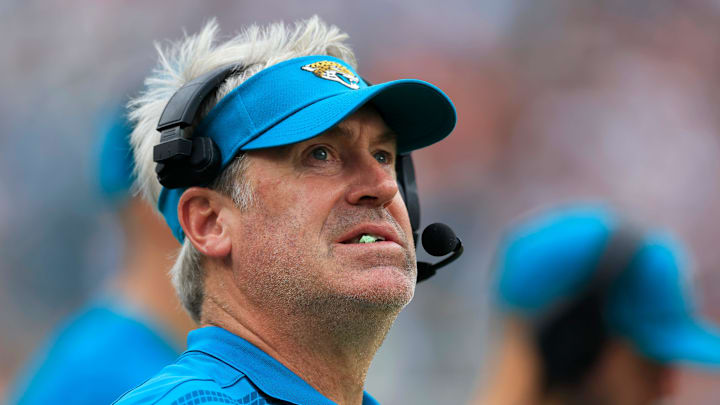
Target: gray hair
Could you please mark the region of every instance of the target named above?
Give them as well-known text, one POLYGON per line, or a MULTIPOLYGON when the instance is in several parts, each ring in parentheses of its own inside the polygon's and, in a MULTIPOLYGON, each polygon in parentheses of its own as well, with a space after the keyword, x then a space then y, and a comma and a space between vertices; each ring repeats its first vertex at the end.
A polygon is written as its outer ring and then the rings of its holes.
MULTIPOLYGON (((252 25, 226 42, 217 43, 219 27, 214 19, 208 22, 200 32, 165 46, 155 44, 159 54, 159 64, 145 81, 145 91, 129 103, 129 116, 134 125, 131 140, 135 156, 136 188, 152 205, 156 207, 161 189, 154 170, 153 147, 159 140, 159 134, 155 129, 164 108, 172 95, 186 83, 203 74, 219 67, 231 64, 241 64, 244 68, 235 72, 204 102, 196 119, 195 125, 226 95, 256 73, 274 64, 297 57, 317 54, 338 57, 356 69, 356 58, 347 43, 348 35, 340 31, 336 26, 327 25, 317 15, 306 20, 298 22, 292 27, 277 23, 262 27, 252 25)), ((172 281, 182 304, 196 322, 200 322, 204 291, 203 256, 186 238, 174 265, 170 271, 172 281)), ((250 208, 252 201, 252 183, 244 176, 249 160, 241 153, 209 187, 232 198, 236 205, 242 209, 250 208)))

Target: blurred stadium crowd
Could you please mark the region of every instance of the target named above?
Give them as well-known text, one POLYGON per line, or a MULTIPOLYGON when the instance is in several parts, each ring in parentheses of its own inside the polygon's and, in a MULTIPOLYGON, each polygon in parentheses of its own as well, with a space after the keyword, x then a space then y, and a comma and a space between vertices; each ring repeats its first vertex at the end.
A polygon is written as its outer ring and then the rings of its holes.
MULTIPOLYGON (((463 258, 417 290, 414 301, 402 312, 369 372, 367 390, 385 404, 463 403, 471 396, 488 348, 490 320, 487 291, 492 253, 506 224, 527 210, 567 201, 610 201, 645 220, 673 231, 689 251, 703 313, 720 322, 720 149, 720 2, 711 0, 573 1, 366 1, 353 3, 312 0, 300 2, 263 1, 164 2, 81 1, 53 2, 7 0, 0 4, 0 34, 2 93, 0 100, 0 280, 0 395, 19 366, 60 319, 99 291, 118 264, 122 242, 118 228, 98 195, 94 170, 94 148, 109 118, 155 64, 154 39, 181 37, 184 28, 191 33, 215 15, 226 33, 251 22, 291 21, 315 14, 349 32, 364 76, 372 83, 399 77, 419 77, 443 88, 458 108, 458 126, 450 140, 414 154, 425 225, 438 220, 452 225, 467 248, 463 258)), ((720 393, 716 377, 687 374, 682 381, 679 403, 708 403, 720 393)))

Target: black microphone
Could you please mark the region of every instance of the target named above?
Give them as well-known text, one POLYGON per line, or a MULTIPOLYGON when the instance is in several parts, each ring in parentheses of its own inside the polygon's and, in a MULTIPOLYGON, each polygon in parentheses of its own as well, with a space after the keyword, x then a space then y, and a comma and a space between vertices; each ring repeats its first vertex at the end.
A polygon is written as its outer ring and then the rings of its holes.
POLYGON ((464 249, 460 240, 449 226, 441 223, 434 223, 425 228, 422 234, 422 244, 424 248, 430 255, 437 256, 443 256, 452 253, 450 256, 437 263, 433 264, 425 262, 417 262, 418 267, 417 282, 422 281, 434 275, 438 269, 447 265, 455 260, 462 254, 464 249))

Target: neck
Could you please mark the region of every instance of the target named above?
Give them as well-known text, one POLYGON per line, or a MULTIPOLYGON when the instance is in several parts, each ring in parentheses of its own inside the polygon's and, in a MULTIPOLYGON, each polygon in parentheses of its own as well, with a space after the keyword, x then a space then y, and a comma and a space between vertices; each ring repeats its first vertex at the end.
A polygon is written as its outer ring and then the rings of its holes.
POLYGON ((399 311, 382 310, 353 302, 325 302, 312 305, 295 306, 291 305, 259 308, 241 297, 215 296, 210 291, 229 291, 225 288, 213 288, 213 277, 206 277, 206 298, 203 304, 203 325, 213 325, 221 327, 247 340, 281 363, 329 399, 341 404, 362 404, 364 381, 371 362, 399 311))

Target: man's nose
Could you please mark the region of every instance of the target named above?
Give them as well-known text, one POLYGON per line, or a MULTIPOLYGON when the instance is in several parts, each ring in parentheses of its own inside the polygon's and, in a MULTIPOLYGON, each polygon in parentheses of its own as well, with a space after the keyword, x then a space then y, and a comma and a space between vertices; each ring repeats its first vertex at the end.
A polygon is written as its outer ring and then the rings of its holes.
POLYGON ((376 160, 373 156, 367 156, 360 161, 353 165, 351 181, 346 197, 347 202, 353 205, 366 205, 376 207, 384 207, 390 204, 398 191, 398 188, 394 172, 394 167, 382 164, 376 160))

